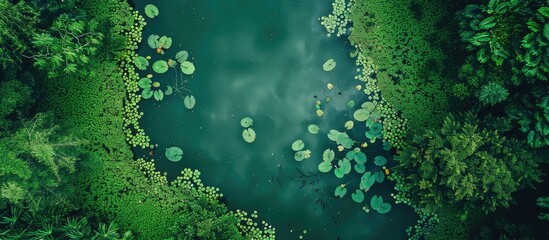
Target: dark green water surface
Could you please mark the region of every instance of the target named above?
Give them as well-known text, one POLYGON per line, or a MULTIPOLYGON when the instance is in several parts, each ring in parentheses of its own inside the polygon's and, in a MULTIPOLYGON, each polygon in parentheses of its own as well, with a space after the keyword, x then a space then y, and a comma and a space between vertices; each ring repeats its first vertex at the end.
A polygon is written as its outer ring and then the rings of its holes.
MULTIPOLYGON (((375 185, 366 195, 366 203, 375 194, 380 194, 393 205, 393 211, 384 215, 373 212, 367 213, 361 210, 362 206, 351 201, 349 191, 344 199, 333 198, 334 189, 340 184, 351 181, 350 192, 357 188, 360 176, 355 173, 339 180, 332 173, 319 173, 317 168, 325 148, 336 146, 325 136, 329 129, 344 130, 343 124, 352 118, 352 110, 347 109, 346 104, 351 98, 359 103, 367 98, 364 93, 354 89, 356 69, 354 60, 349 57, 350 47, 343 38, 328 37, 317 19, 331 11, 331 1, 299 0, 273 0, 269 1, 251 0, 163 0, 159 1, 136 1, 136 8, 142 12, 144 5, 150 2, 159 7, 160 15, 153 19, 148 19, 139 53, 143 56, 152 55, 154 60, 172 58, 178 50, 188 50, 197 70, 185 85, 198 100, 193 111, 185 109, 182 98, 176 95, 166 96, 162 102, 144 99, 140 105, 145 114, 140 122, 153 143, 159 144, 155 159, 158 169, 174 179, 184 167, 201 170, 204 184, 220 188, 230 209, 240 209, 250 212, 257 210, 260 218, 276 227, 278 239, 297 239, 305 229, 304 239, 405 239, 405 227, 414 223, 415 217, 411 209, 392 203, 389 195, 393 186, 388 182, 375 185), (157 55, 145 43, 150 34, 165 35, 173 37, 173 44, 164 56, 157 55), (312 154, 311 158, 302 162, 295 162, 290 145, 295 139, 303 139, 312 154), (245 142, 241 135, 240 119, 247 116, 253 117, 257 140, 251 144, 245 142), (163 148, 179 146, 184 150, 184 159, 176 163, 168 161, 164 156, 163 148), (338 63, 334 71, 324 72, 321 65, 331 57, 338 63), (315 114, 315 100, 323 100, 324 117, 320 118, 315 114), (307 126, 312 123, 318 124, 322 131, 317 135, 308 134, 307 126), (336 87, 329 91, 325 85, 330 82, 336 87), (332 99, 327 104, 324 100, 327 96, 332 99)), ((158 81, 164 86, 171 83, 176 74, 173 69, 164 74, 154 74, 153 80, 158 81)), ((391 159, 376 143, 366 149, 370 165, 374 155, 383 154, 391 159)), ((360 140, 366 139, 359 126, 348 133, 360 140)), ((144 151, 135 150, 137 157, 145 156, 144 151)))

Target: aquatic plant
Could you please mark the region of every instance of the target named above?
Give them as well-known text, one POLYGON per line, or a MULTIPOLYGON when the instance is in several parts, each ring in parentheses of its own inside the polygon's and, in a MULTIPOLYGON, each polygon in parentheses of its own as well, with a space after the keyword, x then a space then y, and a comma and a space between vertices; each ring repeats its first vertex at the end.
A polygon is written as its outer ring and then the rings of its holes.
POLYGON ((152 65, 152 69, 157 73, 159 73, 161 74, 166 72, 169 68, 169 67, 166 61, 162 60, 158 60, 152 65))
POLYGON ((292 150, 297 151, 299 151, 303 149, 305 145, 303 141, 301 140, 297 140, 293 142, 291 148, 292 146, 292 150))
POLYGON ((145 14, 150 18, 153 18, 159 15, 159 11, 157 7, 155 5, 151 4, 147 4, 144 9, 145 10, 145 14))
POLYGON ((305 159, 309 159, 311 156, 311 151, 307 149, 305 150, 303 150, 305 146, 305 143, 301 140, 297 140, 293 142, 291 146, 292 150, 295 151, 294 158, 297 161, 302 161, 305 159))
MULTIPOLYGON (((138 86, 143 89, 141 95, 143 99, 149 99, 153 96, 156 101, 162 101, 164 97, 164 94, 162 90, 158 89, 160 87, 160 83, 156 82, 152 82, 152 80, 148 78, 141 78, 138 82, 138 86)), ((169 86, 167 90, 171 89, 169 86)))
POLYGON ((308 131, 312 134, 316 134, 318 133, 320 129, 318 125, 314 124, 310 124, 308 127, 308 131))
POLYGON ((381 196, 375 195, 371 198, 370 203, 371 208, 382 214, 388 213, 391 210, 392 206, 388 203, 383 202, 383 197, 381 196))
POLYGON ((195 67, 193 63, 189 61, 184 61, 180 63, 180 68, 182 72, 183 73, 188 75, 192 75, 195 71, 195 67))
POLYGON ((183 151, 181 148, 177 147, 171 147, 166 149, 165 154, 166 158, 171 161, 176 162, 181 160, 182 159, 183 151))
POLYGON ((241 119, 240 123, 242 127, 247 128, 253 125, 253 119, 250 117, 245 117, 241 119))
MULTIPOLYGON (((323 65, 323 70, 326 71, 332 71, 336 66, 336 62, 332 59, 328 59, 323 65)), ((332 87, 333 89, 333 86, 332 87)), ((330 90, 330 87, 329 88, 330 90)))
POLYGON ((145 57, 139 56, 135 58, 134 61, 135 66, 140 70, 146 70, 149 65, 149 62, 145 57))
POLYGON ((193 109, 196 103, 196 100, 194 96, 193 95, 189 95, 184 97, 184 104, 186 108, 190 110, 193 109))
POLYGON ((254 142, 256 138, 256 134, 254 130, 252 128, 248 128, 244 130, 243 129, 242 135, 243 139, 247 142, 250 143, 254 142))
POLYGON ((187 51, 183 50, 178 52, 177 52, 175 56, 176 60, 180 63, 181 63, 187 60, 189 56, 189 53, 187 51))

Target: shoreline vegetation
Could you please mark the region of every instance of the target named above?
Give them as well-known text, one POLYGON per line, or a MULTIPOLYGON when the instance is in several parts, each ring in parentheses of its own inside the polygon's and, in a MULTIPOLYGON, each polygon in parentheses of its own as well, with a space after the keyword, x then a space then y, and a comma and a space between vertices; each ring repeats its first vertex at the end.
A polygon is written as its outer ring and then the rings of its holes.
MULTIPOLYGON (((356 77, 369 101, 380 110, 383 140, 392 145, 397 166, 384 169, 389 179, 395 182, 395 193, 389 203, 410 205, 419 216, 418 224, 407 229, 409 239, 536 239, 548 237, 547 226, 548 189, 540 184, 546 177, 549 136, 549 0, 498 0, 465 2, 414 0, 393 1, 371 0, 334 0, 332 13, 320 19, 328 34, 347 38, 356 50, 350 54, 360 71, 356 77), (522 192, 535 195, 537 202, 523 200, 522 192), (524 212, 522 219, 513 219, 514 212, 524 212)), ((149 148, 152 144, 143 129, 139 127, 140 76, 134 63, 147 20, 141 15, 158 16, 158 8, 134 9, 131 2, 123 0, 34 0, 18 1, 0 0, 0 180, 0 239, 275 239, 275 228, 264 222, 259 223, 257 212, 231 211, 222 203, 220 189, 203 185, 198 170, 184 169, 172 183, 155 168, 154 160, 134 159, 131 147, 149 148)), ((362 202, 365 196, 354 194, 353 201, 362 202)), ((377 206, 377 212, 388 212, 377 206)))

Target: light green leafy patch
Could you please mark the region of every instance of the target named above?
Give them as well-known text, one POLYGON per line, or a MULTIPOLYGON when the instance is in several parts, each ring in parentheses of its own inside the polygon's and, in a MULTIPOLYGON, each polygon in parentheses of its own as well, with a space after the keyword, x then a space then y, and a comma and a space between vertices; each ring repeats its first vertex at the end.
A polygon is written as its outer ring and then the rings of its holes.
POLYGON ((251 128, 247 128, 249 129, 246 129, 242 132, 242 136, 243 138, 246 142, 250 143, 254 142, 256 138, 256 134, 254 130, 251 128))
POLYGON ((196 100, 194 96, 192 95, 188 95, 184 97, 184 104, 186 108, 190 110, 193 109, 196 103, 196 100))
POLYGON ((242 127, 247 128, 253 125, 253 119, 249 117, 245 117, 241 119, 240 123, 242 127))
POLYGON ((336 66, 336 62, 332 59, 330 59, 326 61, 323 65, 323 70, 326 71, 332 71, 336 66))
POLYGON ((155 62, 152 67, 155 72, 160 74, 165 73, 168 69, 169 67, 166 61, 163 60, 159 60, 155 62))
POLYGON ((159 15, 159 11, 157 7, 156 6, 152 4, 147 4, 144 9, 145 11, 145 15, 150 18, 153 18, 159 15))
POLYGON ((176 162, 181 160, 182 158, 183 152, 181 148, 177 147, 169 147, 171 148, 167 148, 165 152, 165 155, 168 160, 176 162))

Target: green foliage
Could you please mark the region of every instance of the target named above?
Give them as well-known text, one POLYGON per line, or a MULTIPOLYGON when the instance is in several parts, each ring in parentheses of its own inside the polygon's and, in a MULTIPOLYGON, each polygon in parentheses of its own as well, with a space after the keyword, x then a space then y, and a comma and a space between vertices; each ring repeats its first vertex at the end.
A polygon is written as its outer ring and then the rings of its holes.
POLYGON ((67 14, 63 14, 56 18, 48 32, 38 33, 34 34, 32 42, 32 47, 37 50, 31 55, 25 57, 34 59, 34 66, 40 69, 47 70, 49 77, 55 77, 64 74, 76 73, 77 71, 81 71, 84 66, 90 63, 90 59, 96 52, 100 44, 103 37, 102 33, 98 32, 98 23, 93 20, 88 21, 72 17, 67 14))
POLYGON ((155 5, 151 4, 147 4, 144 9, 145 13, 149 18, 153 18, 157 16, 158 16, 159 12, 158 8, 155 5))
POLYGON ((485 212, 492 212, 498 207, 508 207, 512 200, 511 194, 526 185, 540 181, 540 172, 538 168, 539 159, 520 142, 512 139, 506 139, 496 130, 480 126, 476 117, 470 114, 465 114, 458 119, 450 117, 445 120, 442 129, 427 130, 422 134, 415 137, 412 143, 402 149, 395 158, 400 163, 394 172, 404 177, 401 190, 409 193, 411 198, 419 207, 432 211, 448 204, 463 206, 465 211, 475 206, 481 206, 485 212))
POLYGON ((26 52, 29 48, 28 43, 36 31, 35 26, 39 19, 38 18, 39 13, 28 5, 25 1, 19 1, 15 4, 7 0, 0 0, 0 64, 4 68, 11 64, 16 65, 21 63, 21 54, 26 52))
POLYGON ((181 160, 183 154, 183 150, 181 148, 177 147, 171 147, 166 149, 165 154, 166 158, 168 158, 168 160, 176 162, 181 160))
POLYGON ((194 107, 196 103, 196 99, 193 95, 189 95, 184 97, 184 104, 187 109, 192 110, 194 107))
POLYGON ((490 83, 482 87, 479 93, 478 97, 481 103, 485 105, 494 105, 505 100, 508 96, 509 95, 508 91, 504 87, 497 83, 493 82, 490 83))
POLYGON ((530 32, 522 38, 521 47, 524 51, 524 54, 518 59, 523 65, 521 71, 527 79, 533 79, 547 81, 549 73, 549 6, 549 2, 544 5, 541 5, 537 10, 534 16, 531 17, 526 24, 530 32))
POLYGON ((6 81, 0 82, 0 95, 2 99, 0 106, 0 137, 5 134, 12 124, 12 123, 8 118, 13 115, 16 110, 26 105, 30 102, 30 96, 31 92, 29 88, 21 83, 20 81, 14 80, 6 81))
POLYGON ((514 101, 507 106, 505 110, 510 119, 514 121, 526 139, 528 144, 534 148, 541 148, 549 145, 549 96, 548 94, 549 88, 542 86, 534 85, 530 91, 523 95, 518 94, 513 97, 514 101))
MULTIPOLYGON (((536 202, 537 206, 545 209, 549 209, 549 197, 545 196, 546 197, 541 197, 537 198, 536 202)), ((549 214, 545 213, 541 213, 538 217, 539 219, 544 220, 549 220, 549 214)))

